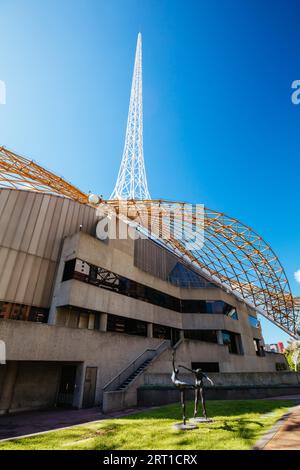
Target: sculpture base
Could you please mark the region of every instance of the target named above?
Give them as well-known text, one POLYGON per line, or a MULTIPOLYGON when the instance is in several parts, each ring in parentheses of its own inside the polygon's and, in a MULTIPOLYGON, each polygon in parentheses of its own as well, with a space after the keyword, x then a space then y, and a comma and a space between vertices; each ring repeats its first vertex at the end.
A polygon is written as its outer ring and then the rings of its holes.
POLYGON ((197 417, 195 418, 191 418, 189 421, 192 423, 210 423, 214 421, 210 418, 201 417, 197 417))
POLYGON ((173 425, 173 429, 174 428, 178 430, 192 430, 197 428, 197 426, 195 424, 191 423, 185 423, 187 424, 181 423, 177 423, 173 425))

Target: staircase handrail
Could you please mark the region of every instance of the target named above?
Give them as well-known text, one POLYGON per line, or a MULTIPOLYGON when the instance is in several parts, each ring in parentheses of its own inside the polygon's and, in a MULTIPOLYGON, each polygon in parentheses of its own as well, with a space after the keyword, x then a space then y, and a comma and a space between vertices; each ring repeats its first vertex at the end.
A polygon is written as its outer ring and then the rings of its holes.
POLYGON ((116 390, 129 376, 133 373, 148 359, 152 360, 156 356, 160 354, 163 350, 167 348, 169 344, 169 340, 165 340, 159 344, 157 348, 148 348, 144 351, 132 361, 131 361, 129 365, 124 368, 113 378, 103 387, 103 392, 116 390))

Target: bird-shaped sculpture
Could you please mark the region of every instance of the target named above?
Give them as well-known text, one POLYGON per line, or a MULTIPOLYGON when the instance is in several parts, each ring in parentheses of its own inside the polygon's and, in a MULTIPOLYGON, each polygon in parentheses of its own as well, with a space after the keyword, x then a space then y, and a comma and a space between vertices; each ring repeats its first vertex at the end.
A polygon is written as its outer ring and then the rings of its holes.
POLYGON ((191 382, 185 382, 181 380, 178 378, 179 372, 179 368, 175 366, 175 359, 176 351, 177 350, 173 349, 172 354, 172 359, 173 371, 171 377, 172 382, 175 386, 176 388, 180 390, 181 398, 181 405, 182 409, 183 423, 178 424, 177 423, 176 428, 183 429, 193 429, 197 426, 195 426, 189 423, 188 425, 186 422, 186 391, 188 390, 195 389, 195 385, 191 382))
POLYGON ((194 386, 195 390, 194 413, 193 419, 198 422, 213 421, 207 417, 206 404, 205 397, 205 393, 204 378, 212 384, 210 385, 214 385, 214 382, 199 368, 195 369, 191 369, 186 367, 182 365, 177 366, 187 370, 193 374, 195 378, 195 382, 194 386), (201 398, 203 418, 197 417, 198 413, 199 399, 201 398))

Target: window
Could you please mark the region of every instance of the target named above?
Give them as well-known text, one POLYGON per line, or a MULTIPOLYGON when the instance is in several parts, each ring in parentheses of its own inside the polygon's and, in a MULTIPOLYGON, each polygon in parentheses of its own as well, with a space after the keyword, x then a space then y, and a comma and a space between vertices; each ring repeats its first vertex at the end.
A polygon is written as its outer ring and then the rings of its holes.
POLYGON ((184 332, 184 336, 186 339, 204 341, 208 342, 217 343, 218 341, 217 335, 217 331, 215 330, 185 330, 184 332))
POLYGON ((276 362, 275 365, 276 372, 277 371, 283 371, 287 370, 287 364, 285 363, 280 362, 276 362))
POLYGON ((92 284, 98 287, 111 290, 120 294, 144 301, 164 308, 183 313, 207 313, 228 315, 232 318, 238 318, 235 309, 230 305, 223 301, 185 300, 180 299, 134 281, 100 267, 88 263, 79 259, 75 259, 66 261, 63 275, 62 282, 71 279, 75 279, 92 284))
POLYGON ((237 320, 238 320, 238 316, 237 312, 235 308, 230 308, 230 311, 229 309, 227 313, 224 314, 226 315, 232 319, 237 320))
POLYGON ((238 334, 231 332, 227 331, 223 331, 222 333, 223 337, 223 341, 224 345, 228 346, 229 353, 234 354, 243 354, 241 339, 240 334, 238 334))
POLYGON ((248 320, 251 326, 255 328, 259 328, 260 324, 258 319, 254 316, 248 315, 248 320))
POLYGON ((76 260, 77 259, 73 259, 65 262, 64 270, 62 280, 63 282, 69 280, 73 278, 75 268, 76 260))
POLYGON ((49 310, 45 308, 35 307, 22 304, 13 303, 5 302, 0 302, 0 318, 5 319, 17 320, 26 321, 30 321, 43 323, 47 323, 48 319, 49 310))
POLYGON ((166 326, 155 324, 153 324, 153 336, 154 338, 167 339, 171 339, 171 328, 166 326))
POLYGON ((261 343, 261 340, 259 339, 254 338, 253 340, 256 353, 256 355, 260 357, 264 357, 265 356, 265 352, 263 347, 261 343))
POLYGON ((143 336, 147 337, 147 323, 142 321, 132 319, 124 317, 121 317, 113 315, 108 315, 107 327, 107 331, 111 332, 124 333, 131 335, 143 336))
POLYGON ((204 372, 219 372, 219 363, 217 362, 193 362, 191 363, 192 369, 200 369, 204 372))
POLYGON ((182 300, 181 303, 181 312, 184 313, 209 313, 211 312, 207 312, 207 302, 202 300, 182 300))
POLYGON ((37 307, 31 307, 29 313, 28 320, 30 321, 42 323, 47 323, 48 317, 48 313, 49 313, 48 309, 41 308, 37 307))

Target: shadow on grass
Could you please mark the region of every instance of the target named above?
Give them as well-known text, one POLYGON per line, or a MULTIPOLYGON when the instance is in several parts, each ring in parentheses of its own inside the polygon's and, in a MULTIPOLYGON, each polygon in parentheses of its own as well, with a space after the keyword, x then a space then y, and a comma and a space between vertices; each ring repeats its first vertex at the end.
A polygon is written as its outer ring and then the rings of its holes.
POLYGON ((222 425, 213 427, 214 430, 218 430, 230 432, 248 441, 254 439, 257 435, 258 428, 263 429, 265 425, 258 421, 242 419, 231 421, 224 421, 222 425))
MULTIPOLYGON (((260 414, 258 415, 269 413, 279 409, 281 407, 292 407, 295 403, 291 400, 287 401, 281 400, 221 400, 215 401, 211 400, 206 403, 208 417, 214 418, 221 417, 225 418, 252 414, 260 414)), ((123 420, 158 419, 156 420, 165 419, 181 419, 182 415, 180 402, 179 402, 168 405, 163 405, 163 406, 134 414, 122 417, 123 420)), ((193 409, 194 403, 190 400, 187 404, 187 416, 191 417, 193 413, 193 409)), ((199 410, 199 416, 201 416, 201 404, 199 410)))

